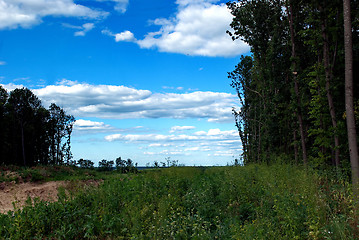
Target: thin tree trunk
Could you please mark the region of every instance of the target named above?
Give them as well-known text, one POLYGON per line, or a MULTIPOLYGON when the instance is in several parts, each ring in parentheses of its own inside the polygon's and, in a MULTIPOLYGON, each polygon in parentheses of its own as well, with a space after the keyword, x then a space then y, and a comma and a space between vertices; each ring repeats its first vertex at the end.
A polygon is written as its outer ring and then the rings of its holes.
POLYGON ((352 37, 351 14, 350 4, 350 0, 343 0, 344 27, 344 38, 345 60, 345 95, 346 117, 348 138, 350 158, 352 174, 352 178, 354 197, 358 204, 359 200, 358 193, 359 191, 359 162, 356 129, 355 124, 353 96, 353 60, 352 37))
POLYGON ((338 167, 340 163, 339 154, 340 156, 339 147, 339 137, 337 134, 337 123, 336 116, 333 99, 330 89, 330 84, 332 77, 332 73, 331 69, 329 62, 329 48, 328 37, 326 27, 327 29, 327 24, 325 19, 324 19, 321 26, 322 30, 323 46, 323 60, 325 72, 326 85, 325 90, 326 88, 326 92, 331 120, 334 131, 335 156, 335 165, 338 167))
POLYGON ((22 147, 22 153, 24 166, 26 166, 26 161, 25 148, 24 133, 24 127, 23 125, 25 124, 21 123, 21 131, 22 147))
POLYGON ((297 141, 296 143, 297 139, 297 136, 296 129, 293 129, 293 136, 294 148, 295 162, 298 166, 298 150, 297 141))
POLYGON ((305 140, 305 135, 304 131, 303 118, 300 109, 301 104, 299 90, 299 86, 297 76, 296 52, 295 36, 295 32, 293 18, 293 10, 292 5, 290 0, 289 5, 289 9, 287 6, 287 10, 289 17, 289 22, 291 38, 292 50, 292 66, 293 74, 294 88, 296 96, 297 104, 298 108, 295 112, 296 115, 298 120, 299 126, 299 130, 301 138, 302 152, 302 154, 303 162, 306 166, 308 161, 307 158, 307 152, 305 140))

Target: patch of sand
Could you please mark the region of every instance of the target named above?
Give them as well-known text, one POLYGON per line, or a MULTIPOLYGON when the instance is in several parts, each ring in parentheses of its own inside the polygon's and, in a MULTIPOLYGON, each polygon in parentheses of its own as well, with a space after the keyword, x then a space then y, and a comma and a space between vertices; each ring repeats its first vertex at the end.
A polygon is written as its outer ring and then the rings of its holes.
POLYGON ((14 210, 12 202, 17 201, 16 206, 21 208, 25 203, 28 197, 32 198, 39 198, 40 200, 51 201, 57 201, 58 186, 65 186, 65 181, 49 181, 51 182, 39 183, 33 183, 29 182, 16 184, 15 182, 4 182, 0 183, 0 213, 5 213, 11 210, 12 211, 14 210))

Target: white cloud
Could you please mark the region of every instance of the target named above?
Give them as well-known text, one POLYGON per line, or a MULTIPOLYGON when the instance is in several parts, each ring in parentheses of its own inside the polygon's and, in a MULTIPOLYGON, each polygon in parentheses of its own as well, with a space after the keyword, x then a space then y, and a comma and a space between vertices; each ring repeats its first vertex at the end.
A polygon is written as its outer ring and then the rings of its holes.
POLYGON ((168 147, 174 145, 172 144, 167 144, 153 143, 154 144, 149 144, 148 147, 168 147))
POLYGON ((102 33, 109 36, 115 37, 115 41, 117 42, 124 41, 128 42, 132 42, 136 41, 136 39, 133 34, 132 32, 126 30, 126 31, 119 33, 115 34, 108 30, 102 30, 102 33))
POLYGON ((207 132, 204 131, 199 134, 195 133, 191 135, 189 134, 178 134, 180 135, 172 134, 168 135, 158 134, 126 134, 128 135, 122 134, 114 134, 106 136, 105 140, 110 142, 115 141, 143 142, 162 142, 185 141, 201 141, 205 140, 210 141, 222 141, 235 140, 235 141, 239 140, 238 133, 236 130, 224 131, 217 129, 211 129, 207 132))
POLYGON ((128 0, 111 0, 116 3, 115 7, 113 8, 117 11, 121 13, 125 13, 127 9, 129 2, 128 0))
POLYGON ((74 36, 85 36, 87 32, 88 32, 94 28, 94 24, 92 23, 86 23, 82 25, 83 26, 79 28, 81 28, 81 31, 78 31, 74 33, 74 36))
POLYGON ((183 91, 184 89, 184 87, 178 87, 166 86, 162 86, 163 89, 169 89, 173 90, 174 89, 179 91, 183 91))
POLYGON ((170 131, 170 133, 177 132, 182 132, 186 130, 191 130, 196 128, 193 126, 173 126, 170 131))
POLYGON ((8 84, 0 84, 1 86, 9 92, 17 88, 22 88, 25 86, 21 84, 16 84, 10 83, 8 84))
POLYGON ((189 156, 189 155, 205 153, 214 156, 221 156, 225 157, 232 156, 238 156, 240 149, 240 139, 236 130, 224 131, 217 129, 209 129, 208 131, 204 131, 199 134, 194 133, 192 134, 170 134, 166 135, 162 134, 112 134, 105 137, 105 140, 111 142, 118 141, 140 146, 146 144, 152 151, 146 151, 142 154, 156 156, 166 155, 164 156, 173 155, 178 155, 189 156))
POLYGON ((42 18, 47 16, 64 17, 78 17, 88 19, 97 19, 104 18, 109 14, 106 12, 92 9, 82 5, 74 3, 74 0, 0 0, 0 29, 4 29, 8 28, 11 29, 20 27, 27 28, 42 22, 42 18))
POLYGON ((163 145, 159 143, 155 143, 153 144, 149 144, 148 147, 160 147, 163 145))
POLYGON ((79 83, 76 81, 74 81, 63 78, 64 79, 59 80, 56 84, 58 85, 73 86, 79 83))
POLYGON ((109 125, 104 123, 105 122, 89 121, 91 120, 78 119, 77 121, 76 119, 74 126, 74 130, 83 131, 104 131, 113 130, 114 128, 109 125))
POLYGON ((64 108, 69 113, 77 117, 91 117, 121 119, 148 118, 199 119, 207 119, 208 121, 225 122, 233 122, 232 107, 236 107, 238 103, 236 96, 228 93, 214 92, 203 92, 199 91, 179 94, 175 93, 153 93, 148 90, 140 90, 123 86, 79 84, 66 79, 60 81, 61 85, 49 85, 43 88, 33 90, 46 106, 53 102, 64 108))
POLYGON ((141 48, 156 48, 162 52, 168 52, 184 54, 196 56, 205 56, 214 57, 218 56, 227 57, 236 56, 245 53, 249 51, 249 46, 244 42, 239 40, 234 42, 226 32, 233 17, 230 13, 225 4, 213 4, 218 1, 192 0, 180 0, 176 2, 179 7, 177 14, 173 19, 165 19, 161 18, 155 19, 152 23, 160 26, 160 30, 156 32, 151 32, 146 35, 144 39, 136 41, 141 48))
POLYGON ((127 11, 128 3, 129 5, 129 0, 97 0, 95 1, 102 2, 111 2, 115 3, 114 9, 119 12, 121 13, 125 13, 127 11))
POLYGON ((0 67, 2 65, 6 65, 6 62, 4 61, 0 61, 0 67))
POLYGON ((129 41, 129 42, 137 40, 134 37, 133 33, 132 33, 129 31, 124 31, 124 32, 116 34, 115 35, 115 40, 116 42, 123 41, 129 41))
POLYGON ((178 4, 178 11, 174 17, 169 19, 163 18, 158 18, 148 22, 161 28, 157 32, 148 32, 143 39, 137 40, 132 32, 127 30, 123 32, 115 34, 108 30, 101 31, 104 34, 115 37, 115 42, 125 41, 137 43, 141 48, 155 48, 162 52, 178 53, 195 56, 224 57, 231 57, 243 54, 249 51, 249 46, 241 40, 233 41, 226 32, 229 28, 233 17, 225 4, 216 4, 217 0, 179 0, 175 2, 178 4))

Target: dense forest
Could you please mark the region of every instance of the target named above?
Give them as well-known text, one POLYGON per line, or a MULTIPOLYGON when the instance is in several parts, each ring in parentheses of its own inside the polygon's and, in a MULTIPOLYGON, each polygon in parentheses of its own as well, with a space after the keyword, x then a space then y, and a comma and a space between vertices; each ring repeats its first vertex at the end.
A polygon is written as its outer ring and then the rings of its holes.
POLYGON ((35 94, 27 88, 15 89, 9 93, 0 85, 0 164, 10 165, 27 166, 55 164, 60 164, 67 163, 72 158, 71 153, 70 142, 73 124, 75 120, 73 116, 67 115, 63 109, 55 104, 51 104, 48 109, 44 108, 41 102, 35 94))
MULTIPOLYGON (((330 165, 350 169, 350 161, 346 120, 349 115, 346 105, 346 58, 345 54, 343 0, 323 0, 308 1, 296 0, 269 0, 263 1, 253 0, 229 1, 227 5, 233 16, 231 30, 226 32, 234 39, 242 39, 251 46, 250 56, 242 56, 239 63, 228 76, 232 82, 231 86, 236 89, 241 105, 241 109, 233 109, 243 148, 243 163, 272 162, 279 155, 288 162, 319 167, 330 165)), ((354 108, 357 129, 358 128, 359 116, 358 74, 359 68, 359 20, 358 1, 351 1, 351 27, 349 31, 352 36, 353 69, 354 108)), ((359 136, 355 135, 355 145, 359 136)))

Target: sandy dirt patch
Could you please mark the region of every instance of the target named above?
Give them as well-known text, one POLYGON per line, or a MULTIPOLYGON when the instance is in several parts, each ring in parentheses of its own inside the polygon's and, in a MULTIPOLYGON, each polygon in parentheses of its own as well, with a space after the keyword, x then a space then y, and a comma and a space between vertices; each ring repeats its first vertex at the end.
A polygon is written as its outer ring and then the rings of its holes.
POLYGON ((39 183, 33 183, 29 182, 16 184, 15 182, 4 182, 0 183, 0 213, 6 213, 7 211, 14 210, 12 202, 17 201, 17 207, 22 207, 25 203, 28 197, 34 198, 38 198, 42 200, 49 201, 56 201, 57 199, 58 187, 67 185, 64 181, 49 181, 51 182, 39 183))

